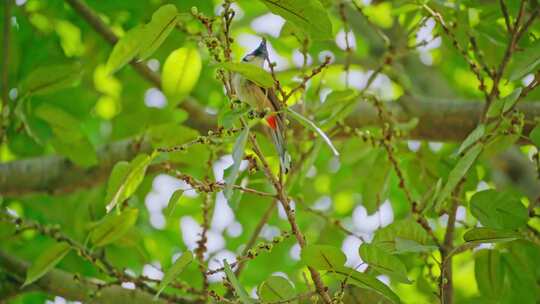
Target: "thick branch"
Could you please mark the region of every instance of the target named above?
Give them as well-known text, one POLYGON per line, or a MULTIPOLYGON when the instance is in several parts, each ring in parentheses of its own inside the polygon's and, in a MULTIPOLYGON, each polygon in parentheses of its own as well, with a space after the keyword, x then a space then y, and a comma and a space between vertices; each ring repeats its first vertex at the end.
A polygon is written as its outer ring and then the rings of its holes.
POLYGON ((18 195, 30 192, 49 192, 54 193, 65 192, 69 192, 82 187, 89 187, 106 179, 115 163, 122 160, 129 160, 134 157, 137 153, 151 150, 148 140, 138 143, 134 140, 124 140, 107 145, 98 150, 98 159, 99 163, 97 166, 87 169, 82 168, 76 165, 66 158, 59 156, 47 156, 21 160, 0 164, 0 194, 5 195, 18 195))
MULTIPOLYGON (((88 187, 101 182, 107 178, 112 167, 116 162, 133 158, 137 153, 150 151, 150 145, 148 141, 125 140, 106 145, 98 150, 99 165, 88 169, 80 168, 66 158, 58 156, 45 156, 0 164, 0 194, 7 196, 14 196, 27 193, 38 192, 49 192, 54 193, 69 192, 82 187, 88 187)), ((423 100, 418 100, 410 98, 404 98, 397 102, 390 102, 385 104, 386 108, 393 112, 393 117, 402 122, 409 121, 415 117, 419 119, 417 127, 410 133, 409 138, 414 139, 446 142, 463 140, 477 124, 483 107, 483 102, 466 102, 423 100)), ((376 108, 367 102, 360 100, 356 113, 348 117, 345 122, 348 126, 357 128, 381 124, 376 108)), ((524 130, 524 135, 528 135, 532 128, 535 118, 540 117, 540 103, 533 102, 519 103, 517 109, 525 114, 526 124, 524 130)), ((210 124, 216 120, 212 115, 204 114, 211 119, 205 120, 204 124, 210 124)), ((204 132, 207 127, 198 127, 199 131, 204 132)))
MULTIPOLYGON (((61 270, 53 269, 48 273, 36 282, 29 286, 33 290, 37 289, 49 294, 63 297, 69 300, 78 301, 82 301, 85 303, 130 303, 135 304, 142 303, 165 303, 162 299, 153 300, 153 295, 136 289, 130 290, 117 285, 112 285, 100 287, 99 282, 81 278, 75 278, 75 275, 61 270)), ((29 264, 0 250, 0 267, 18 279, 19 284, 24 281, 25 274, 29 264)))
MULTIPOLYGON (((466 101, 438 100, 427 98, 419 98, 405 97, 396 102, 385 103, 385 106, 399 122, 406 122, 416 117, 419 121, 417 127, 410 132, 409 139, 413 139, 446 142, 455 141, 462 141, 477 125, 483 109, 483 103, 478 101, 466 101)), ((377 115, 377 109, 366 102, 360 102, 357 110, 355 114, 350 116, 346 119, 346 124, 351 127, 361 127, 373 125, 380 125, 381 121, 377 115)), ((534 127, 535 118, 540 117, 540 104, 536 102, 522 102, 516 106, 516 110, 524 113, 526 122, 524 128, 523 135, 527 136, 534 127)))

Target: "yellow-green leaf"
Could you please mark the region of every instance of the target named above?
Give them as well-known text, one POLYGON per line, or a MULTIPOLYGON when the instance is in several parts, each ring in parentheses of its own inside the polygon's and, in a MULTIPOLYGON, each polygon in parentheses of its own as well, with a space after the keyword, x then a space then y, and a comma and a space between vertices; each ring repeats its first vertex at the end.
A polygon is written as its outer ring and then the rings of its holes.
POLYGON ((367 243, 363 243, 360 247, 359 252, 361 257, 363 261, 380 273, 388 275, 393 278, 403 283, 411 284, 411 282, 407 276, 407 270, 405 266, 401 260, 397 257, 387 252, 375 245, 367 243))
POLYGON ((506 242, 515 240, 521 238, 520 234, 510 230, 502 229, 497 229, 482 227, 470 229, 463 235, 463 239, 467 242, 484 243, 489 243, 506 242))
POLYGON ((293 23, 299 28, 309 33, 310 37, 314 39, 323 40, 332 39, 333 30, 332 29, 332 24, 328 15, 327 11, 318 0, 261 0, 268 8, 272 13, 276 14, 293 23))
POLYGON ((34 282, 40 278, 53 268, 60 262, 71 249, 68 243, 60 242, 62 243, 57 243, 51 247, 46 249, 32 264, 28 269, 26 274, 26 278, 23 286, 26 286, 34 282))
POLYGON ((484 146, 480 143, 477 143, 461 158, 449 174, 448 179, 438 196, 435 205, 437 209, 439 209, 444 200, 448 197, 461 180, 467 173, 470 167, 471 167, 478 157, 484 146))
POLYGON ((184 97, 190 93, 195 86, 200 76, 202 65, 201 57, 197 49, 190 47, 183 47, 172 52, 165 61, 162 72, 162 88, 165 94, 172 100, 174 104, 180 101, 184 97))
POLYGON ((487 298, 492 300, 492 303, 496 303, 504 289, 504 262, 502 257, 498 250, 491 250, 483 249, 475 253, 475 277, 480 293, 487 298))
POLYGON ((480 140, 483 136, 485 132, 485 125, 483 124, 479 124, 467 137, 463 142, 459 148, 457 154, 461 154, 463 152, 468 148, 480 140))
POLYGON ((342 251, 338 248, 333 246, 325 245, 308 245, 302 249, 301 254, 301 260, 307 265, 320 270, 331 270, 344 265, 346 261, 346 257, 342 251))
POLYGON ((111 200, 106 207, 108 213, 118 204, 122 202, 130 197, 137 189, 140 184, 144 178, 147 168, 156 155, 154 152, 152 155, 142 154, 139 155, 134 159, 130 162, 129 168, 122 183, 120 185, 111 200))
POLYGON ((235 290, 235 291, 239 298, 241 303, 246 304, 251 304, 255 302, 250 298, 248 294, 244 288, 240 283, 226 260, 223 260, 224 266, 224 271, 228 279, 235 290))
POLYGON ((353 269, 348 268, 341 266, 331 272, 331 275, 337 276, 341 280, 347 278, 349 283, 353 284, 361 288, 364 288, 372 290, 383 296, 392 302, 396 304, 401 303, 400 298, 387 286, 376 278, 364 273, 359 272, 353 269))
POLYGON ((497 117, 511 109, 515 105, 519 98, 522 92, 522 88, 517 88, 508 95, 502 98, 497 99, 493 101, 493 102, 488 109, 487 114, 486 112, 487 117, 497 117))
POLYGON ((69 113, 58 107, 47 104, 43 104, 36 109, 34 113, 36 117, 38 117, 48 123, 53 132, 54 136, 50 142, 57 152, 68 157, 72 161, 82 167, 89 167, 95 165, 98 161, 95 149, 87 137, 82 131, 80 127, 80 123, 78 119, 69 113))
POLYGON ((184 193, 184 191, 183 189, 179 189, 174 192, 169 201, 167 206, 164 211, 164 215, 166 216, 170 216, 173 212, 176 206, 180 201, 184 193))
POLYGON ((157 294, 156 292, 155 298, 159 297, 160 293, 164 290, 167 285, 173 281, 176 277, 182 273, 186 266, 187 266, 191 263, 193 259, 193 255, 191 251, 185 251, 182 256, 177 259, 169 270, 165 274, 157 289, 158 289, 157 294))
POLYGON ((129 162, 125 161, 120 161, 115 164, 108 179, 106 196, 105 201, 110 202, 118 190, 129 171, 129 162))
POLYGON ((62 64, 64 65, 59 65, 39 67, 32 71, 22 82, 20 90, 20 96, 33 95, 42 95, 52 93, 67 88, 75 86, 79 83, 82 75, 81 70, 81 66, 78 64, 62 64))
POLYGON ((238 177, 240 165, 243 159, 244 154, 244 150, 246 145, 249 133, 249 128, 245 127, 236 140, 234 146, 232 155, 233 159, 233 164, 229 172, 229 173, 225 179, 225 185, 224 194, 227 199, 230 200, 232 196, 232 187, 236 181, 237 177, 238 177))
POLYGON ((174 28, 178 20, 178 12, 176 6, 172 4, 166 4, 157 9, 154 13, 150 22, 144 26, 144 40, 142 41, 138 57, 141 60, 148 58, 164 41, 174 28))
POLYGON ((100 247, 111 243, 121 238, 136 222, 138 215, 138 209, 128 208, 120 213, 111 213, 105 216, 90 233, 90 239, 95 246, 100 247))
POLYGON ((141 48, 141 41, 145 34, 144 29, 142 25, 138 25, 127 32, 115 45, 108 59, 106 66, 109 73, 114 73, 135 58, 139 52, 141 48))
POLYGON ((533 144, 540 148, 540 124, 539 124, 530 132, 529 137, 533 144))
POLYGON ((498 229, 517 229, 525 226, 528 222, 529 216, 527 208, 521 203, 521 199, 519 195, 506 191, 498 191, 491 189, 477 192, 473 195, 470 201, 470 212, 486 227, 498 229))
MULTIPOLYGON (((285 301, 291 299, 295 297, 295 293, 294 288, 288 280, 280 276, 272 276, 259 285, 257 290, 257 294, 263 303, 268 303, 281 301, 285 301)), ((294 302, 292 301, 287 303, 294 302)))
POLYGON ((218 68, 219 67, 226 69, 232 72, 235 72, 240 74, 249 80, 264 88, 269 88, 273 86, 274 82, 270 73, 259 67, 248 63, 242 62, 237 63, 227 62, 218 64, 218 68))

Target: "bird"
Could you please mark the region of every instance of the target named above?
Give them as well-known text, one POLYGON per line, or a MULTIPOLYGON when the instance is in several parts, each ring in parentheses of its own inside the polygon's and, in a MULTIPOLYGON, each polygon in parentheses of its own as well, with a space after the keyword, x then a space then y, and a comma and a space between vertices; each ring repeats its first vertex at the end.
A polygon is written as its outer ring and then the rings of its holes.
MULTIPOLYGON (((279 158, 280 168, 281 172, 287 174, 291 167, 291 157, 287 151, 286 142, 286 119, 282 104, 278 99, 273 88, 264 88, 246 78, 239 73, 235 73, 232 77, 232 84, 237 97, 241 101, 248 104, 255 109, 262 112, 267 109, 271 109, 271 113, 265 117, 265 122, 267 133, 269 133, 279 158)), ((262 38, 261 42, 257 48, 243 57, 242 62, 262 68, 268 55, 266 39, 262 38)))

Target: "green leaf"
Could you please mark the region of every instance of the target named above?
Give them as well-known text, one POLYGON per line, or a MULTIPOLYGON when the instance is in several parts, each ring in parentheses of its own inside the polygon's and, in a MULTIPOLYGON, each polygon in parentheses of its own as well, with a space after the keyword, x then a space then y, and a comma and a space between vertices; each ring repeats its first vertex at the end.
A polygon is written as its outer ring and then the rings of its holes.
POLYGON ((23 81, 20 88, 19 96, 34 95, 43 95, 52 93, 64 89, 79 85, 82 75, 81 65, 77 64, 62 64, 64 65, 59 65, 39 67, 31 72, 23 81))
POLYGON ((411 253, 430 252, 438 249, 438 247, 434 245, 424 245, 417 242, 413 240, 399 238, 399 237, 395 239, 395 252, 396 254, 405 253, 411 253))
POLYGON ((197 49, 190 47, 183 47, 172 52, 167 58, 164 64, 162 72, 162 88, 165 94, 176 103, 176 102, 180 101, 192 91, 198 81, 202 67, 201 57, 197 49))
POLYGON ((484 136, 485 132, 485 125, 483 124, 479 124, 467 137, 462 143, 459 148, 457 154, 459 155, 465 151, 468 148, 476 143, 480 139, 484 136))
POLYGON ((360 247, 359 252, 362 259, 365 262, 371 267, 381 274, 385 274, 403 283, 411 284, 411 282, 407 276, 407 270, 405 266, 401 260, 397 257, 388 253, 376 246, 368 243, 363 243, 360 247))
POLYGON ((252 64, 241 62, 236 63, 230 62, 225 62, 217 65, 217 67, 226 69, 232 72, 238 73, 244 77, 260 86, 265 88, 269 88, 273 87, 274 83, 272 76, 268 72, 261 68, 252 64))
POLYGON ((78 139, 71 141, 66 141, 62 139, 52 139, 51 143, 55 149, 58 153, 66 156, 72 161, 78 165, 84 168, 88 168, 93 166, 98 163, 97 155, 94 147, 86 137, 82 137, 78 139))
POLYGON ((193 259, 193 255, 191 251, 185 251, 174 263, 170 269, 166 272, 157 289, 158 290, 154 298, 157 299, 166 286, 170 283, 178 276, 182 273, 187 266, 191 263, 193 259))
POLYGON ((470 202, 471 213, 486 227, 498 229, 515 229, 520 228, 526 225, 528 220, 528 210, 521 202, 520 197, 507 192, 499 192, 491 189, 478 192, 473 195, 470 202))
POLYGON ((225 183, 224 194, 228 201, 232 198, 232 193, 233 186, 237 178, 238 178, 240 165, 243 159, 245 147, 246 145, 249 133, 249 128, 245 127, 239 135, 235 142, 232 155, 233 159, 233 163, 229 171, 229 173, 225 179, 225 183))
POLYGON ((358 90, 347 89, 342 91, 333 91, 326 97, 325 102, 320 105, 316 112, 316 117, 318 121, 326 119, 330 119, 335 120, 334 115, 341 111, 345 107, 349 104, 350 101, 355 101, 359 94, 358 90))
POLYGON ((507 287, 504 291, 504 303, 538 303, 538 294, 539 288, 538 283, 538 279, 540 275, 540 251, 537 243, 522 241, 516 241, 505 244, 505 250, 501 252, 505 268, 505 282, 507 287))
POLYGON ((490 106, 488 110, 486 115, 490 118, 499 116, 511 109, 515 105, 518 99, 521 94, 522 88, 520 87, 512 91, 507 97, 496 99, 490 106))
POLYGON ((121 185, 129 171, 129 162, 125 161, 118 161, 114 166, 109 177, 107 185, 107 190, 105 199, 106 203, 111 201, 121 185))
POLYGON ((388 159, 386 152, 382 149, 377 149, 375 157, 373 161, 370 165, 371 168, 377 168, 377 170, 373 170, 366 178, 363 182, 362 189, 362 203, 365 207, 368 213, 371 214, 375 212, 383 201, 387 198, 388 192, 388 187, 390 178, 391 164, 388 159))
POLYGON ((245 289, 243 287, 238 280, 227 261, 223 260, 224 267, 224 271, 228 279, 233 287, 241 302, 241 303, 246 304, 251 304, 255 303, 249 296, 245 289))
POLYGON ((130 62, 136 57, 139 52, 141 48, 141 40, 144 39, 145 33, 143 25, 138 25, 130 30, 121 38, 117 42, 114 46, 109 56, 106 66, 107 70, 112 74, 120 69, 125 65, 130 62))
POLYGON ((58 107, 47 104, 43 104, 35 110, 35 116, 47 122, 51 128, 55 136, 51 142, 56 151, 63 155, 67 156, 70 160, 83 167, 90 167, 98 163, 96 152, 86 135, 82 133, 79 120, 69 113, 58 107))
POLYGON ((178 205, 184 193, 184 190, 182 189, 177 189, 172 195, 169 201, 165 210, 164 211, 165 216, 170 216, 173 212, 176 206, 177 205, 178 205))
POLYGON ((28 285, 34 282, 40 278, 57 265, 67 254, 72 248, 68 244, 64 242, 60 242, 46 249, 32 264, 27 270, 26 277, 23 287, 28 285))
POLYGON ((449 197, 452 192, 461 180, 467 173, 469 169, 474 163, 481 152, 483 147, 483 144, 478 143, 471 148, 458 162, 449 174, 448 179, 446 183, 440 192, 437 198, 435 205, 438 210, 446 198, 449 197))
POLYGON ((499 298, 503 290, 504 280, 504 265, 500 253, 496 250, 484 250, 476 251, 475 258, 475 276, 478 288, 481 294, 486 297, 494 300, 499 298))
POLYGON ((280 276, 272 276, 259 285, 257 292, 260 299, 263 303, 268 302, 273 302, 284 301, 295 297, 295 292, 294 288, 288 280, 280 276))
POLYGON ((375 245, 384 250, 391 253, 417 252, 419 248, 426 251, 430 249, 432 244, 429 236, 425 230, 416 222, 410 219, 406 219, 404 220, 396 221, 388 226, 381 229, 377 230, 371 244, 375 245), (404 242, 407 240, 411 242, 404 242), (422 247, 416 247, 418 246, 424 246, 422 247))
POLYGON ((291 114, 292 117, 306 127, 317 133, 324 141, 331 150, 335 156, 339 156, 339 153, 332 143, 328 136, 313 122, 300 114, 289 108, 286 108, 287 113, 291 114))
POLYGON ((288 38, 286 37, 291 36, 299 39, 297 40, 300 41, 308 41, 308 46, 310 41, 309 38, 309 33, 308 33, 303 29, 297 26, 293 23, 289 21, 286 21, 281 29, 280 36, 282 38, 288 38))
POLYGON ((138 209, 132 208, 127 208, 120 213, 112 213, 108 214, 94 227, 90 233, 90 239, 95 246, 100 247, 107 245, 118 240, 130 230, 136 222, 138 215, 138 209))
POLYGON ((432 209, 435 205, 438 196, 441 190, 442 186, 442 178, 439 178, 434 186, 429 190, 427 198, 425 200, 425 205, 423 208, 419 208, 422 210, 422 214, 428 214, 432 209))
POLYGON ((137 57, 141 60, 148 58, 164 41, 177 24, 178 20, 178 13, 176 7, 170 3, 162 6, 154 13, 150 22, 145 25, 138 25, 130 30, 115 44, 107 62, 107 68, 110 73, 114 73, 137 57))
POLYGON ((540 67, 540 40, 536 39, 534 43, 523 51, 516 53, 512 58, 512 62, 509 67, 508 70, 510 80, 513 81, 520 79, 530 73, 536 70, 539 65, 540 67))
POLYGON ((281 16, 286 20, 291 22, 301 29, 303 29, 310 34, 311 37, 316 40, 329 40, 333 38, 333 33, 332 24, 326 10, 319 1, 315 0, 261 0, 268 8, 273 13, 281 16))
POLYGON ((110 212, 117 204, 122 202, 127 199, 135 192, 142 181, 146 173, 147 168, 151 162, 158 154, 154 153, 152 155, 140 154, 134 159, 130 162, 128 170, 123 181, 118 188, 113 197, 106 207, 107 212, 110 212))
POLYGON ((150 22, 144 26, 144 40, 142 41, 138 57, 140 60, 144 60, 154 53, 154 52, 164 41, 175 27, 178 21, 178 12, 176 6, 172 4, 166 4, 157 9, 154 13, 150 22))
POLYGON ((243 115, 248 112, 248 107, 241 106, 230 109, 227 105, 225 110, 224 108, 219 114, 218 119, 218 125, 222 126, 227 129, 232 128, 239 118, 243 115))
POLYGON ((489 243, 506 242, 515 240, 521 238, 520 234, 513 231, 507 230, 495 229, 483 227, 470 229, 463 235, 463 239, 467 242, 485 243, 489 243))
POLYGON ((533 144, 540 148, 540 124, 537 124, 534 129, 530 132, 529 137, 533 144))
POLYGON ((383 296, 393 303, 401 303, 400 298, 386 285, 377 279, 367 274, 356 271, 352 269, 341 266, 333 271, 331 275, 336 276, 341 280, 348 279, 348 282, 362 288, 368 289, 374 291, 379 294, 383 296))
POLYGON ((338 248, 332 246, 326 245, 308 245, 302 248, 301 254, 301 258, 302 262, 309 266, 319 270, 332 270, 344 265, 346 261, 346 257, 344 253, 338 248))

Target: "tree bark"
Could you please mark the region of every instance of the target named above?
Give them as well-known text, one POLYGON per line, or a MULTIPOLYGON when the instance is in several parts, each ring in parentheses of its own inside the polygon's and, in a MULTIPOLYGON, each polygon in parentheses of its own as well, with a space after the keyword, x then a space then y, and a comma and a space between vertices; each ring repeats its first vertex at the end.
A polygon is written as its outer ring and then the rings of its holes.
MULTIPOLYGON (((98 303, 107 304, 126 303, 135 304, 158 303, 167 303, 160 299, 153 300, 153 295, 136 289, 132 290, 116 285, 105 286, 101 288, 97 282, 82 278, 75 278, 75 275, 58 269, 53 269, 37 281, 24 289, 18 291, 23 292, 27 290, 39 290, 48 294, 60 296, 69 300, 76 301, 81 301, 85 303, 98 303)), ((0 251, 0 267, 14 276, 18 281, 19 287, 22 283, 29 264, 3 251, 0 251)), ((6 296, 13 296, 13 289, 10 294, 6 294, 6 296)), ((1 293, 0 298, 4 298, 1 293)))
MULTIPOLYGON (((116 162, 123 160, 129 160, 139 153, 151 151, 151 145, 148 139, 139 140, 128 139, 109 144, 98 149, 99 165, 87 169, 79 167, 66 158, 59 156, 45 156, 21 160, 0 164, 0 194, 7 196, 16 196, 29 193, 40 192, 60 193, 73 191, 80 188, 86 188, 99 183, 108 177, 110 171, 116 162)), ((452 101, 434 101, 427 99, 421 100, 405 97, 398 102, 388 102, 384 104, 400 122, 406 122, 416 117, 419 121, 417 126, 407 135, 408 139, 424 140, 445 142, 463 140, 475 127, 483 107, 483 102, 475 101, 464 102, 452 101)), ((353 128, 359 128, 382 124, 375 107, 363 100, 359 100, 356 112, 345 119, 345 124, 353 128)), ((517 109, 525 114, 526 124, 524 130, 525 137, 531 130, 536 117, 540 117, 540 103, 529 102, 518 104, 517 109)), ((213 115, 205 113, 197 119, 203 119, 204 123, 194 123, 190 126, 205 134, 216 119, 213 115)), ((295 124, 293 128, 303 128, 295 124)), ((343 133, 336 136, 344 136, 343 133)))

